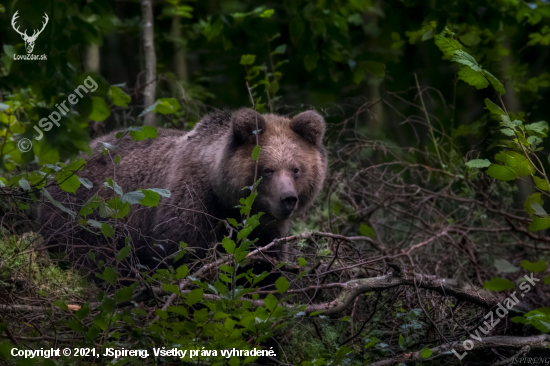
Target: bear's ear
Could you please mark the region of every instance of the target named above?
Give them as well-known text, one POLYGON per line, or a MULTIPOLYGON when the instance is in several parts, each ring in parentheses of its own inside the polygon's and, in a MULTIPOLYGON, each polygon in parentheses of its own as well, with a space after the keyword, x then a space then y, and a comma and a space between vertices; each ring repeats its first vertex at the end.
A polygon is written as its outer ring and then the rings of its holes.
POLYGON ((314 145, 320 145, 325 133, 326 125, 323 117, 315 111, 311 110, 309 111, 303 112, 293 117, 290 122, 290 128, 308 142, 314 145))
POLYGON ((254 133, 258 128, 261 135, 265 132, 265 121, 262 115, 249 108, 243 108, 234 112, 231 117, 232 128, 235 139, 240 143, 254 142, 255 144, 256 138, 254 133))

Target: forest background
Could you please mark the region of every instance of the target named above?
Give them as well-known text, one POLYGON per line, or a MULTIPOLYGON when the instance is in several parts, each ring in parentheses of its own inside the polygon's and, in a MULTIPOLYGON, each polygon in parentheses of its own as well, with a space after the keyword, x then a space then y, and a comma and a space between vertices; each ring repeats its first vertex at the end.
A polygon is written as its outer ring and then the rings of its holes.
MULTIPOLYGON (((535 273, 541 280, 528 295, 518 314, 491 330, 491 343, 475 343, 464 363, 504 364, 513 357, 548 355, 550 324, 548 259, 550 218, 543 206, 549 190, 546 116, 550 111, 550 2, 542 1, 340 0, 224 1, 68 1, 1 1, 0 5, 0 177, 2 225, 0 252, 1 331, 0 358, 13 365, 28 362, 10 356, 11 347, 78 346, 156 346, 204 347, 253 347, 273 339, 279 343, 277 356, 261 361, 279 364, 393 364, 426 361, 436 357, 459 363, 447 345, 453 345, 460 355, 470 348, 462 342, 483 322, 484 315, 525 282, 522 277, 535 273), (98 264, 103 285, 90 282, 61 258, 44 254, 31 209, 53 183, 69 193, 90 188, 87 181, 78 179, 78 152, 90 152, 89 140, 114 130, 124 130, 137 140, 156 137, 151 126, 190 130, 201 117, 217 108, 254 107, 259 111, 293 115, 313 107, 324 116, 329 126, 325 141, 330 153, 330 174, 318 203, 296 223, 288 240, 298 249, 289 263, 279 263, 278 270, 288 271, 277 287, 278 298, 268 291, 235 292, 236 269, 245 260, 229 244, 230 264, 211 262, 222 270, 213 280, 190 266, 145 276, 128 288, 110 265, 98 264), (59 123, 36 140, 38 123, 91 75, 99 88, 85 95, 59 123), (20 32, 40 29, 46 24, 36 39, 33 54, 46 56, 47 60, 20 60, 15 56, 27 54, 20 32), (353 280, 363 290, 352 294, 347 286, 353 280), (238 323, 238 336, 229 337, 238 323)), ((81 210, 72 221, 107 237, 119 237, 121 212, 107 213, 102 222, 87 219, 81 210)), ((258 361, 254 357, 225 359, 208 355, 199 362, 239 364, 258 361)), ((96 362, 87 358, 43 361, 43 365, 96 362)), ((255 260, 244 236, 238 244, 248 260, 255 260)), ((117 263, 129 260, 124 246, 116 256, 117 263)), ((159 193, 148 193, 153 206, 163 201, 159 193)), ((135 364, 154 362, 137 358, 119 361, 135 364)), ((244 229, 255 223, 243 221, 235 226, 244 229)), ((66 210, 61 202, 48 200, 53 205, 66 210)))

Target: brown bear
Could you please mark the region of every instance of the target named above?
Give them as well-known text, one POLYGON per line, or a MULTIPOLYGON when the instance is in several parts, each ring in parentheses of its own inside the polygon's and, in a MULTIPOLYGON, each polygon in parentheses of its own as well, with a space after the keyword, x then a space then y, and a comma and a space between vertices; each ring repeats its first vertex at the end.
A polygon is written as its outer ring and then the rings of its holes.
MULTIPOLYGON (((153 269, 170 263, 162 260, 179 251, 181 242, 187 243, 189 254, 204 259, 208 250, 229 231, 219 221, 229 218, 241 219, 237 206, 240 198, 248 195, 250 191, 242 188, 253 185, 255 166, 251 156, 256 143, 256 123, 259 130, 259 143, 262 149, 258 163, 258 177, 262 177, 253 211, 264 212, 259 226, 250 237, 258 239, 257 245, 264 245, 287 234, 291 220, 312 202, 322 187, 327 171, 327 154, 322 142, 325 131, 325 121, 316 111, 307 111, 290 118, 271 114, 260 114, 250 109, 241 109, 234 112, 220 111, 206 116, 189 132, 158 128, 158 138, 135 142, 128 136, 118 140, 115 132, 96 139, 90 145, 96 154, 106 143, 117 146, 113 155, 100 155, 90 160, 77 175, 93 182, 93 189, 80 187, 74 196, 58 189, 48 189, 54 198, 73 211, 79 212, 80 207, 96 193, 105 198, 113 197, 115 192, 103 184, 109 176, 126 192, 150 188, 162 188, 171 191, 171 197, 162 199, 157 207, 133 206, 129 215, 118 222, 125 236, 130 236, 139 264, 153 269), (121 161, 115 165, 112 160, 117 153, 121 155, 121 161)), ((113 248, 111 241, 78 225, 68 225, 61 211, 43 204, 39 209, 39 221, 43 226, 43 234, 50 243, 54 241, 66 245, 85 259, 84 253, 98 247, 113 248)))

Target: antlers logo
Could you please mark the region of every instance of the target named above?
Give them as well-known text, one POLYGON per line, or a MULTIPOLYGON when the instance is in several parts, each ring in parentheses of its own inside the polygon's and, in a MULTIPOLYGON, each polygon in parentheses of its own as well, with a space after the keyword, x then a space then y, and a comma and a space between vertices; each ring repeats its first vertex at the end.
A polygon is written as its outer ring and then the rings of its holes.
POLYGON ((19 27, 16 28, 15 22, 18 17, 18 11, 16 11, 12 18, 11 24, 14 30, 21 35, 25 43, 25 46, 27 53, 32 53, 36 40, 39 34, 43 31, 47 24, 49 19, 46 12, 44 16, 45 20, 42 27, 39 31, 33 29, 33 33, 30 37, 26 34, 27 30, 24 32, 19 31, 19 27))

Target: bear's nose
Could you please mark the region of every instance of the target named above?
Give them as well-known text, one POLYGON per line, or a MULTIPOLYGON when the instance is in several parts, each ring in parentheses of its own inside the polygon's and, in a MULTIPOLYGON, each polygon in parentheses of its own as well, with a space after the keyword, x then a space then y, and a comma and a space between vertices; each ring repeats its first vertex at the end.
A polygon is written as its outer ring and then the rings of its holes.
POLYGON ((298 197, 294 194, 296 193, 289 192, 284 194, 281 197, 281 203, 285 210, 289 212, 293 211, 295 207, 298 200, 298 197))

